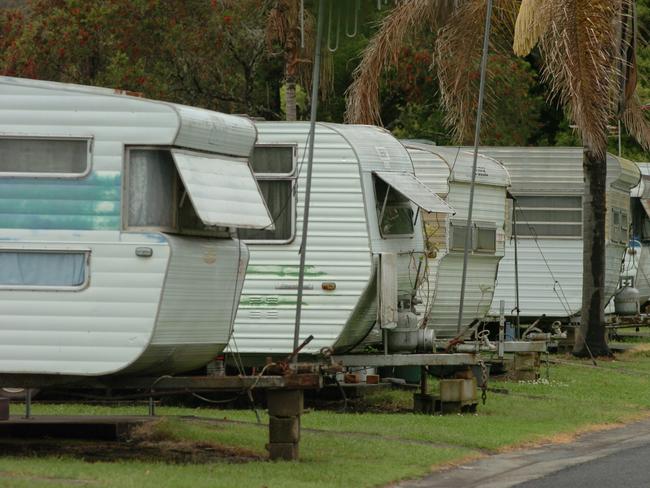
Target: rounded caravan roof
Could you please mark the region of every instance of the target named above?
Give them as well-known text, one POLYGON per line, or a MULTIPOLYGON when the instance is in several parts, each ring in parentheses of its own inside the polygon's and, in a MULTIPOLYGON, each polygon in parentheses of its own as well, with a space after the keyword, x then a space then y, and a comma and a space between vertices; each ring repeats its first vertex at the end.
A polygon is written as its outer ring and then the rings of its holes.
POLYGON ((447 161, 438 155, 428 150, 429 144, 425 142, 417 140, 402 140, 401 142, 406 148, 411 158, 414 168, 416 177, 434 192, 440 195, 446 195, 449 191, 449 181, 451 173, 451 168, 447 161))
POLYGON ((650 197, 650 162, 636 162, 636 164, 639 169, 641 174, 641 178, 638 185, 631 190, 630 196, 633 198, 646 198, 650 197))
MULTIPOLYGON (((245 117, 225 114, 209 110, 161 101, 153 100, 131 95, 121 90, 64 83, 0 76, 2 106, 6 109, 12 107, 11 100, 15 97, 33 97, 35 110, 46 111, 48 92, 55 92, 56 96, 69 96, 69 110, 89 111, 93 104, 103 107, 110 103, 117 117, 140 119, 146 139, 150 140, 150 134, 145 130, 149 127, 169 128, 169 138, 149 143, 174 146, 233 156, 246 157, 250 155, 256 139, 256 130, 252 121, 245 117), (87 101, 92 97, 96 98, 91 104, 87 101), (75 95, 83 95, 83 100, 78 99, 75 95), (165 112, 169 115, 166 119, 165 112)), ((137 138, 138 134, 134 134, 134 143, 138 143, 137 138)))
POLYGON ((383 165, 383 169, 391 171, 402 171, 413 172, 413 165, 406 149, 389 131, 383 128, 370 125, 351 124, 321 123, 337 132, 347 140, 357 155, 361 169, 368 171, 377 170, 379 165, 383 165))
MULTIPOLYGON (((414 142, 404 141, 411 147, 427 151, 437 155, 446 161, 450 168, 450 181, 461 182, 470 182, 473 164, 473 150, 464 147, 440 146, 418 142, 414 142)), ((484 154, 480 151, 478 155, 476 178, 476 183, 485 185, 496 186, 509 187, 511 183, 510 174, 503 164, 497 160, 484 154)))
MULTIPOLYGON (((583 147, 564 147, 486 146, 480 148, 481 153, 498 160, 508 169, 512 180, 512 186, 510 191, 514 194, 549 195, 582 195, 584 186, 583 163, 583 147)), ((608 154, 607 161, 607 184, 619 189, 628 190, 639 182, 639 175, 633 163, 624 159, 608 154)))

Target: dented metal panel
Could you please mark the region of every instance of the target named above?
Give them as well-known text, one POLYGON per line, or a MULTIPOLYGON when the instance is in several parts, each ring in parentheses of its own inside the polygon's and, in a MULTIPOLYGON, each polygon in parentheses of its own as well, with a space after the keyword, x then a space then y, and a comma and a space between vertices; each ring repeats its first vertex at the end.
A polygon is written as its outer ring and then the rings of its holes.
POLYGON ((205 225, 216 226, 250 228, 264 228, 273 229, 273 223, 247 160, 211 154, 182 151, 174 149, 172 153, 175 163, 189 197, 199 217, 205 225))

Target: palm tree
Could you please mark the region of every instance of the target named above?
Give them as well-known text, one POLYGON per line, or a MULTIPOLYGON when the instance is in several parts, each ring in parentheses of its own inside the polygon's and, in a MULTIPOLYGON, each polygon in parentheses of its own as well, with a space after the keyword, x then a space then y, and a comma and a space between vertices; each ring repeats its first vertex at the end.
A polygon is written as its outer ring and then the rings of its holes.
MULTIPOLYGON (((514 36, 514 52, 523 56, 537 46, 542 57, 544 78, 556 100, 561 104, 577 127, 585 147, 584 158, 585 191, 583 201, 583 293, 580 329, 576 335, 574 354, 578 356, 598 356, 611 354, 607 344, 604 323, 605 221, 607 127, 613 120, 621 119, 630 133, 645 147, 650 147, 650 130, 635 93, 634 45, 632 31, 634 0, 495 0, 492 21, 494 28, 490 48, 491 52, 505 52, 514 36)), ((486 6, 485 0, 413 0, 398 4, 385 19, 364 53, 348 92, 347 119, 352 122, 379 123, 379 72, 397 63, 400 50, 411 33, 427 29, 437 29, 433 63, 439 80, 441 101, 447 113, 446 121, 458 141, 463 143, 471 133, 477 105, 478 81, 471 73, 477 72, 486 6)), ((488 69, 488 112, 490 104, 490 78, 488 69)))

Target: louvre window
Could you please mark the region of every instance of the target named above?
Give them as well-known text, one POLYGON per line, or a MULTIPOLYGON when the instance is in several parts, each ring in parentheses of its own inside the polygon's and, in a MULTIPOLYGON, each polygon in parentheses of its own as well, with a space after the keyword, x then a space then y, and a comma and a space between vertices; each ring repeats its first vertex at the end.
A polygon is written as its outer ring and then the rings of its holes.
POLYGON ((516 232, 518 237, 582 237, 582 202, 580 196, 518 196, 516 200, 516 217, 517 223, 516 232))
POLYGON ((293 239, 295 226, 295 196, 293 192, 296 168, 295 159, 295 146, 285 145, 260 145, 255 147, 251 161, 252 168, 272 219, 274 223, 275 229, 240 229, 239 234, 240 239, 273 242, 288 242, 293 239))
POLYGON ((0 176, 45 176, 76 177, 86 175, 90 168, 90 141, 86 139, 74 139, 58 138, 0 137, 0 176))
POLYGON ((20 288, 39 289, 43 288, 64 289, 78 289, 84 287, 88 280, 88 272, 87 268, 89 252, 12 250, 0 250, 0 288, 20 288))

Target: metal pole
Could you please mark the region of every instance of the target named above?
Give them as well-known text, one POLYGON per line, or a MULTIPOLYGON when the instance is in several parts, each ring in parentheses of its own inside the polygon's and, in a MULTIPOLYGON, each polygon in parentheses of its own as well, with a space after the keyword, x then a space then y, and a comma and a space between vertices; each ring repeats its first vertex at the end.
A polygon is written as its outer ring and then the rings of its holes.
POLYGON ((25 400, 25 416, 26 420, 31 418, 32 394, 32 390, 29 388, 25 390, 26 395, 25 400))
POLYGON ((516 210, 517 212, 517 201, 514 195, 512 199, 513 203, 513 226, 514 248, 515 283, 516 305, 516 324, 517 338, 520 339, 521 338, 520 329, 520 309, 519 286, 518 263, 518 250, 517 227, 516 210))
MULTIPOLYGON (((301 243, 300 250, 300 259, 295 322, 293 344, 293 351, 297 350, 299 346, 301 314, 302 310, 303 293, 308 225, 309 221, 310 198, 312 174, 315 132, 315 128, 318 105, 319 84, 321 56, 321 45, 324 17, 324 8, 325 0, 319 0, 318 19, 314 62, 312 74, 312 86, 309 142, 303 219, 301 243)), ((298 360, 298 354, 296 354, 293 359, 294 365, 298 360)))
POLYGON ((478 150, 480 139, 481 120, 482 116, 484 97, 486 73, 488 57, 490 29, 491 28, 492 0, 487 0, 487 4, 483 45, 479 93, 476 121, 474 144, 473 164, 470 189, 468 214, 466 224, 466 232, 464 248, 462 277, 457 328, 457 331, 460 332, 462 324, 467 272, 468 258, 469 248, 471 240, 471 230, 474 194, 477 164, 478 150))

